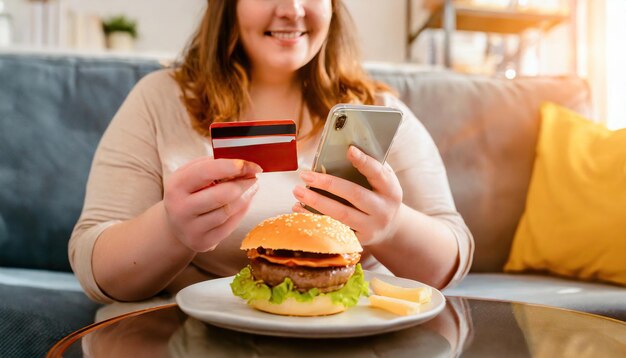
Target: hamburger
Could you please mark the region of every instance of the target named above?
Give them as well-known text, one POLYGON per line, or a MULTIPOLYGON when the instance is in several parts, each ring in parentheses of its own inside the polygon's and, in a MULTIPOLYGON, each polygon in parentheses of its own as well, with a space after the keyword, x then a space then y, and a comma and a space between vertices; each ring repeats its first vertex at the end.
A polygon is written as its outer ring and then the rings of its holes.
POLYGON ((335 314, 357 304, 361 295, 368 295, 368 287, 359 261, 361 256, 362 248, 354 232, 347 226, 327 216, 313 214, 293 213, 279 216, 265 220, 250 231, 242 242, 241 249, 246 251, 249 262, 235 277, 230 286, 233 294, 247 300, 248 304, 257 309, 274 314, 298 316, 314 316, 335 314))

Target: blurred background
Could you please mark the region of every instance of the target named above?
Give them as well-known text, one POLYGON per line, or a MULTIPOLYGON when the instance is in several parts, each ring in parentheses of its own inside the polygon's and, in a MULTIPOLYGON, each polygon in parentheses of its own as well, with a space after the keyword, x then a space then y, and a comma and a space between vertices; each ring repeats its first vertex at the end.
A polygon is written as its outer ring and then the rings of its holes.
MULTIPOLYGON (((357 24, 364 61, 442 67, 461 72, 513 79, 520 76, 579 76, 587 79, 592 89, 596 119, 613 129, 626 127, 626 48, 623 44, 626 36, 626 0, 344 0, 357 24)), ((178 57, 199 20, 206 5, 206 0, 0 0, 0 51, 24 51, 87 52, 96 54, 145 56, 173 59, 178 57)))

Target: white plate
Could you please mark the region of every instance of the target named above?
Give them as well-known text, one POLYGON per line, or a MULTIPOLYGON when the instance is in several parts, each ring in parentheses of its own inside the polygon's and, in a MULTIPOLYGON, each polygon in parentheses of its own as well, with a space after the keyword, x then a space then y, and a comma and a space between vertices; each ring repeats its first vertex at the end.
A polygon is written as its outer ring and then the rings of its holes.
MULTIPOLYGON (((368 307, 368 298, 362 297, 358 305, 336 315, 313 317, 297 317, 276 315, 259 311, 247 305, 246 301, 233 295, 229 285, 233 281, 233 276, 219 279, 205 281, 186 287, 177 294, 176 300, 181 310, 190 316, 210 324, 220 327, 243 332, 273 336, 315 338, 331 338, 364 336, 394 331, 416 325, 431 319, 441 312, 445 306, 445 297, 434 287, 431 302, 423 305, 420 313, 408 316, 399 316, 380 309, 368 307)), ((411 280, 365 271, 365 278, 369 281, 375 276, 387 282, 405 287, 422 287, 427 285, 411 280)))

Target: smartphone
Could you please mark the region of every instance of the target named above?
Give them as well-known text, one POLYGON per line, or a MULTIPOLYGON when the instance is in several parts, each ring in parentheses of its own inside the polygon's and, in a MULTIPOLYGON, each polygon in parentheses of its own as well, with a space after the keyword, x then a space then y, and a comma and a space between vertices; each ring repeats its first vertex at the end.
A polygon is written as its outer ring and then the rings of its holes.
MULTIPOLYGON (((370 190, 371 186, 367 180, 352 164, 347 158, 347 152, 350 146, 354 146, 383 164, 387 157, 389 150, 401 124, 403 116, 402 111, 390 107, 366 105, 338 104, 331 109, 327 118, 312 166, 312 171, 329 174, 354 182, 370 190)), ((347 205, 352 206, 348 201, 333 194, 317 188, 310 189, 347 205)), ((307 207, 309 211, 318 212, 312 208, 307 207)))

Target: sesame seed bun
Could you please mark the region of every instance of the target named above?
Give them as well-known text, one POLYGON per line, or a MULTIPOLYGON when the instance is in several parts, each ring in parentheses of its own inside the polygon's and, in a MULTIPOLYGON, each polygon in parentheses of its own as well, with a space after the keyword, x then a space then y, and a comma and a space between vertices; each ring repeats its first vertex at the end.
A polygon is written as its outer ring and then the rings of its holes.
POLYGON ((342 254, 362 252, 363 250, 354 232, 346 225, 328 216, 305 213, 291 213, 264 220, 248 233, 241 245, 242 251, 262 247, 266 249, 300 251, 327 254, 342 254))

